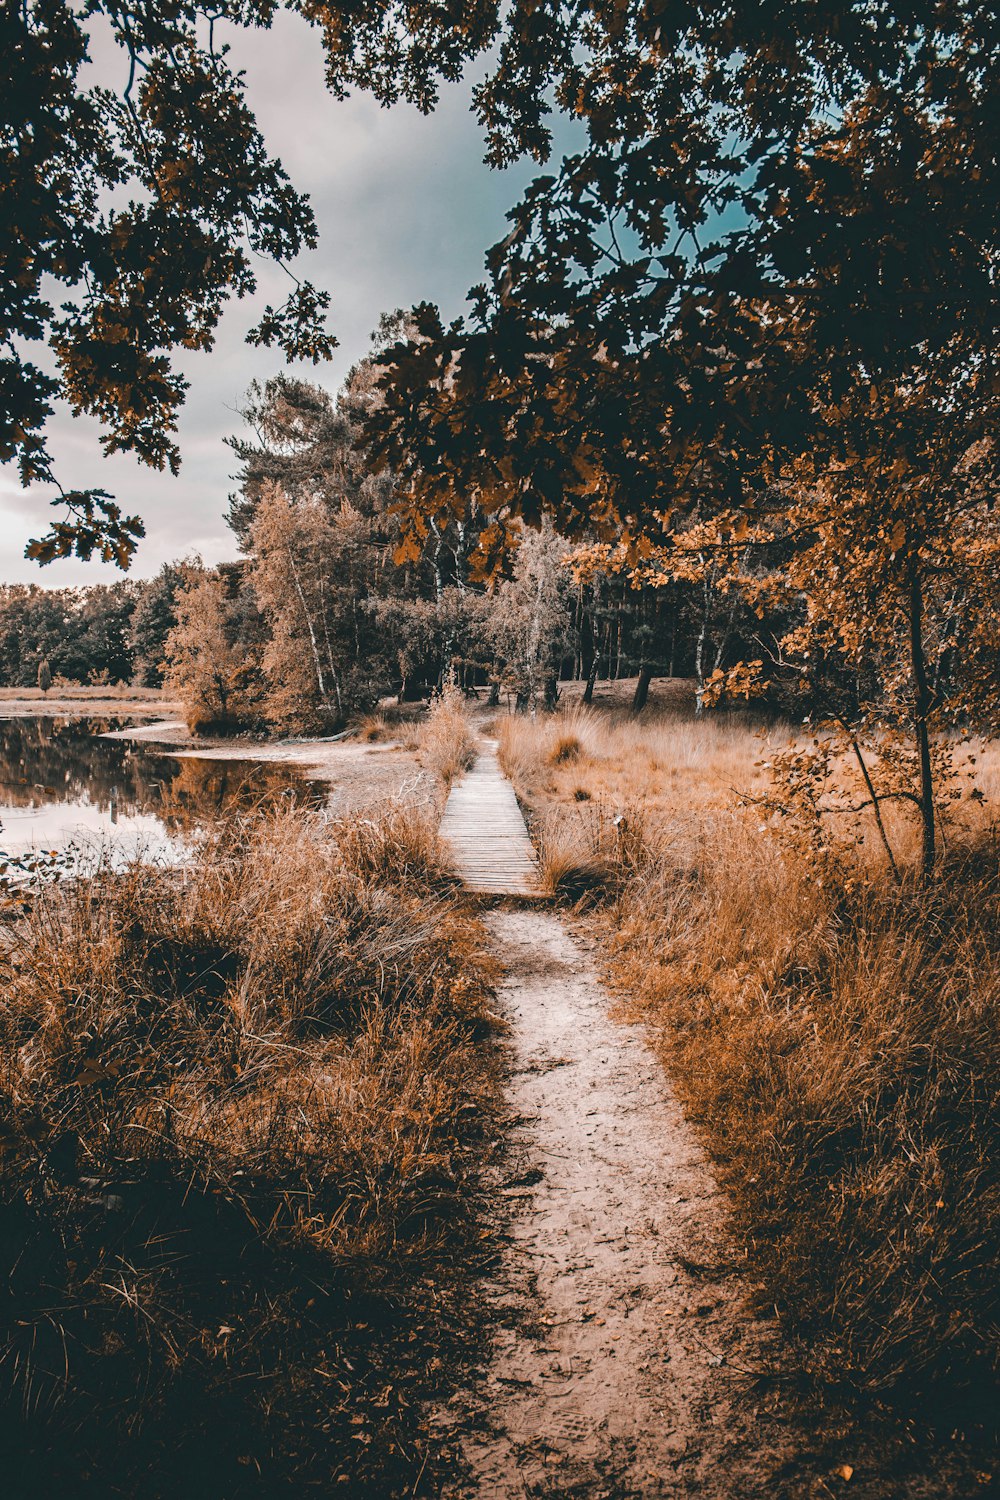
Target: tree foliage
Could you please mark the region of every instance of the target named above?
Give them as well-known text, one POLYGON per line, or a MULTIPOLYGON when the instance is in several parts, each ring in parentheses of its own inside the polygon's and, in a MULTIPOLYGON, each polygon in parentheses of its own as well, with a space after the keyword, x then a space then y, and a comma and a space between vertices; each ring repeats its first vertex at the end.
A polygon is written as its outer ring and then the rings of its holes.
MULTIPOLYGON (((22 481, 58 484, 44 430, 57 400, 99 419, 105 452, 129 451, 146 464, 176 471, 180 456, 173 436, 187 383, 172 363, 176 350, 209 350, 226 300, 250 296, 258 287, 254 259, 262 256, 284 264, 317 241, 313 211, 267 148, 247 101, 244 76, 232 64, 226 39, 242 29, 270 26, 279 0, 224 0, 218 4, 157 0, 138 6, 113 0, 27 0, 0 8, 0 53, 4 60, 4 107, 0 140, 0 460, 16 462, 22 481), (112 40, 121 75, 112 85, 93 83, 86 70, 97 35, 112 40)), ((340 97, 352 83, 371 89, 385 104, 404 97, 426 110, 434 105, 436 77, 455 78, 463 60, 486 42, 497 20, 492 6, 401 7, 380 2, 355 9, 289 0, 284 6, 321 31, 330 89, 340 97)), ((65 490, 58 501, 66 514, 27 549, 40 563, 74 552, 127 565, 143 527, 105 492, 65 490)), ((283 306, 266 308, 248 340, 281 348, 289 357, 323 360, 336 344, 324 324, 330 293, 298 281, 283 306)))
POLYGON ((115 682, 131 681, 133 670, 132 628, 134 616, 146 586, 129 580, 109 586, 97 585, 82 589, 46 590, 33 585, 0 585, 0 685, 18 687, 35 686, 41 664, 46 661, 53 676, 84 683, 96 680, 115 682))
POLYGON ((256 711, 259 688, 253 658, 240 636, 238 600, 234 600, 225 575, 191 564, 176 600, 176 622, 167 639, 165 685, 182 701, 189 727, 194 732, 229 732, 260 719, 256 711))
MULTIPOLYGON (((445 328, 433 307, 419 310, 419 337, 386 353, 382 403, 368 425, 376 454, 406 480, 414 531, 471 499, 504 530, 512 517, 551 515, 562 532, 625 546, 634 567, 659 550, 663 577, 728 579, 782 565, 781 587, 803 615, 795 632, 771 632, 769 651, 810 663, 833 643, 854 675, 877 675, 897 721, 905 715, 913 736, 926 868, 935 857, 931 730, 945 721, 929 677, 928 642, 956 624, 954 574, 971 531, 984 549, 978 584, 991 580, 997 450, 997 91, 1000 45, 992 11, 978 2, 907 6, 677 11, 636 3, 591 10, 585 49, 566 68, 558 94, 586 123, 587 146, 528 189, 505 240, 491 251, 469 321, 445 328)), ((997 705, 964 674, 953 651, 950 700, 989 723, 997 705)), ((997 619, 997 597, 975 602, 969 573, 959 591, 978 621, 997 619)))

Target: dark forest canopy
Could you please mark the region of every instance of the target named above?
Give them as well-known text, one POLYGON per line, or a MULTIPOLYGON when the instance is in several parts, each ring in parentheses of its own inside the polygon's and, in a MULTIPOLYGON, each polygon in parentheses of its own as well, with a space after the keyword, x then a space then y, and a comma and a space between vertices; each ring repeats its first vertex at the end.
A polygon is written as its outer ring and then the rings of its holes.
POLYGON ((83 588, 44 589, 34 585, 0 585, 0 687, 35 687, 43 665, 54 678, 73 683, 125 683, 153 687, 161 685, 165 642, 176 621, 175 598, 185 572, 183 564, 165 566, 149 581, 126 580, 110 585, 93 585, 83 588))
MULTIPOLYGON (((466 443, 444 449, 446 467, 475 474, 482 491, 529 510, 545 505, 610 525, 619 510, 655 511, 674 494, 646 455, 669 396, 674 469, 698 456, 699 485, 732 497, 735 444, 758 456, 812 439, 816 402, 839 401, 859 373, 891 381, 910 368, 914 326, 929 359, 952 373, 981 358, 995 329, 992 260, 995 245, 997 32, 991 6, 971 3, 668 7, 659 1, 556 3, 334 6, 287 0, 320 34, 335 95, 355 86, 432 109, 437 79, 458 77, 466 61, 494 47, 494 64, 474 95, 491 162, 548 156, 551 105, 581 120, 590 144, 554 177, 540 177, 512 216, 512 235, 490 256, 491 287, 480 296, 474 327, 441 357, 460 359, 462 391, 487 401, 466 443), (509 475, 497 470, 513 424, 525 452, 509 475), (622 507, 624 487, 639 479, 639 500, 622 507), (541 457, 539 433, 553 433, 550 458, 541 457)), ((5 6, 0 21, 6 80, 1 211, 4 224, 0 451, 29 480, 55 481, 43 429, 56 399, 99 417, 108 450, 126 449, 153 466, 177 466, 174 426, 185 383, 170 364, 175 348, 210 348, 225 299, 252 291, 254 253, 287 262, 316 238, 312 212, 268 152, 225 51, 225 27, 269 26, 276 3, 120 5, 39 0, 5 6), (124 91, 88 88, 81 78, 89 25, 108 25, 123 53, 124 91), (59 371, 48 375, 25 352, 42 339, 56 351, 59 371), (48 297, 51 277, 72 299, 59 308, 48 297)), ((39 559, 96 549, 126 565, 142 525, 101 492, 67 492, 67 516, 30 550, 39 559)), ((332 346, 322 322, 329 294, 303 284, 249 334, 299 357, 323 358, 332 346)), ((404 375, 409 385, 442 370, 426 357, 404 375)), ((395 437, 420 452, 411 429, 395 437)))
POLYGON ((864 462, 876 448, 885 463, 918 464, 946 414, 963 448, 993 432, 996 424, 998 301, 996 295, 1000 42, 993 6, 876 7, 789 5, 695 11, 638 5, 615 8, 576 72, 575 106, 588 122, 588 147, 534 182, 510 215, 511 233, 493 249, 469 319, 443 329, 431 307, 421 312, 419 341, 390 356, 376 429, 388 461, 410 476, 415 528, 460 489, 494 512, 553 516, 565 533, 644 534, 697 506, 716 510, 760 499, 791 465, 864 462), (902 422, 894 394, 908 402, 902 422))

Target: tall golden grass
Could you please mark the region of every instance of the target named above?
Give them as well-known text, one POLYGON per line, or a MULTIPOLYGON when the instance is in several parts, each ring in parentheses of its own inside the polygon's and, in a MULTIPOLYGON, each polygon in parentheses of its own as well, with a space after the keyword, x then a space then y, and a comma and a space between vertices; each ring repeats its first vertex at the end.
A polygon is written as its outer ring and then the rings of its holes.
POLYGON ((413 1448, 411 1407, 434 1381, 462 1294, 454 1283, 474 1212, 476 1164, 495 1097, 485 1006, 493 976, 476 923, 455 904, 438 864, 434 829, 415 812, 393 807, 375 816, 331 823, 290 809, 233 821, 216 831, 184 874, 140 864, 43 890, 28 917, 7 923, 0 958, 6 1000, 0 1015, 0 1252, 7 1303, 0 1336, 0 1457, 7 1494, 239 1496, 350 1482, 352 1495, 410 1493, 423 1456, 413 1448))
MULTIPOLYGON (((544 721, 509 719, 500 725, 502 759, 531 811, 552 890, 598 897, 607 972, 616 989, 647 1023, 691 1116, 702 1125, 732 1199, 736 1225, 771 1303, 801 1340, 810 1368, 850 1389, 931 1401, 940 1420, 964 1428, 994 1413, 1000 1349, 1000 950, 1000 852, 989 802, 962 801, 939 876, 928 889, 910 877, 897 889, 872 828, 864 824, 833 834, 821 867, 776 818, 738 797, 767 793, 768 746, 788 740, 788 726, 771 726, 761 739, 739 721, 664 718, 648 723, 577 712, 544 721)), ((916 865, 918 834, 897 811, 890 831, 900 862, 916 865)), ((996 749, 980 747, 977 774, 986 796, 1000 784, 996 749)))
POLYGON ((433 702, 429 712, 417 735, 417 745, 422 764, 436 776, 446 789, 472 765, 476 752, 476 733, 464 699, 458 688, 448 684, 433 702))

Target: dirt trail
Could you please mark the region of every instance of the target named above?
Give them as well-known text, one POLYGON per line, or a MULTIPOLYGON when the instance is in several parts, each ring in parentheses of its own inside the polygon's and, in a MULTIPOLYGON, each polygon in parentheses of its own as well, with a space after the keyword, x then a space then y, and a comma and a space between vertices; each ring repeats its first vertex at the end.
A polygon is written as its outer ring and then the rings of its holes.
POLYGON ((710 1170, 640 1033, 608 1019, 609 1001, 580 943, 554 913, 524 909, 494 911, 486 919, 508 973, 501 999, 511 1022, 516 1058, 513 1085, 517 1171, 501 1193, 518 1204, 498 1294, 501 1313, 497 1344, 478 1407, 480 1422, 463 1441, 472 1478, 453 1494, 496 1498, 547 1495, 587 1497, 778 1494, 761 1481, 786 1463, 786 1445, 752 1388, 769 1363, 769 1331, 746 1314, 740 1276, 719 1263, 722 1208, 710 1170))
POLYGON ((969 1469, 966 1455, 949 1443, 927 1445, 912 1425, 870 1415, 863 1423, 827 1404, 810 1409, 795 1391, 796 1364, 776 1325, 750 1311, 748 1281, 728 1229, 725 1203, 697 1139, 639 1028, 610 1019, 613 1003, 594 970, 586 939, 556 913, 520 906, 488 912, 484 917, 507 975, 497 1003, 511 1024, 513 1148, 497 1172, 496 1195, 507 1233, 501 1263, 491 1289, 494 1337, 478 1384, 430 1415, 440 1441, 462 1458, 463 1478, 440 1492, 440 1500, 633 1500, 698 1496, 702 1500, 958 1500, 997 1493, 990 1476, 969 1469))

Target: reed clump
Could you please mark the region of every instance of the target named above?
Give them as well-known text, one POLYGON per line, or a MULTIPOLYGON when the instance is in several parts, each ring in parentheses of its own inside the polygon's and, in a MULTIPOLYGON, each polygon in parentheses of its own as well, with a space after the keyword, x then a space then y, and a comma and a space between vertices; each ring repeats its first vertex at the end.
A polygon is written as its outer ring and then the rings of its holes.
POLYGON ((412 1488, 409 1397, 393 1380, 410 1368, 413 1402, 442 1364, 461 1293, 450 1270, 472 1230, 476 1173, 497 1096, 486 1038, 492 974, 478 928, 447 894, 431 828, 412 811, 341 823, 285 809, 233 821, 212 835, 184 873, 139 864, 43 889, 28 916, 7 921, 0 960, 6 1000, 0 1014, 0 1246, 6 1301, 0 1357, 0 1457, 11 1494, 245 1495, 352 1479, 354 1494, 389 1495, 412 1488))
POLYGON ((436 776, 446 789, 473 765, 476 755, 477 736, 467 705, 459 689, 453 685, 447 685, 432 703, 429 713, 417 734, 417 746, 422 764, 436 776))

